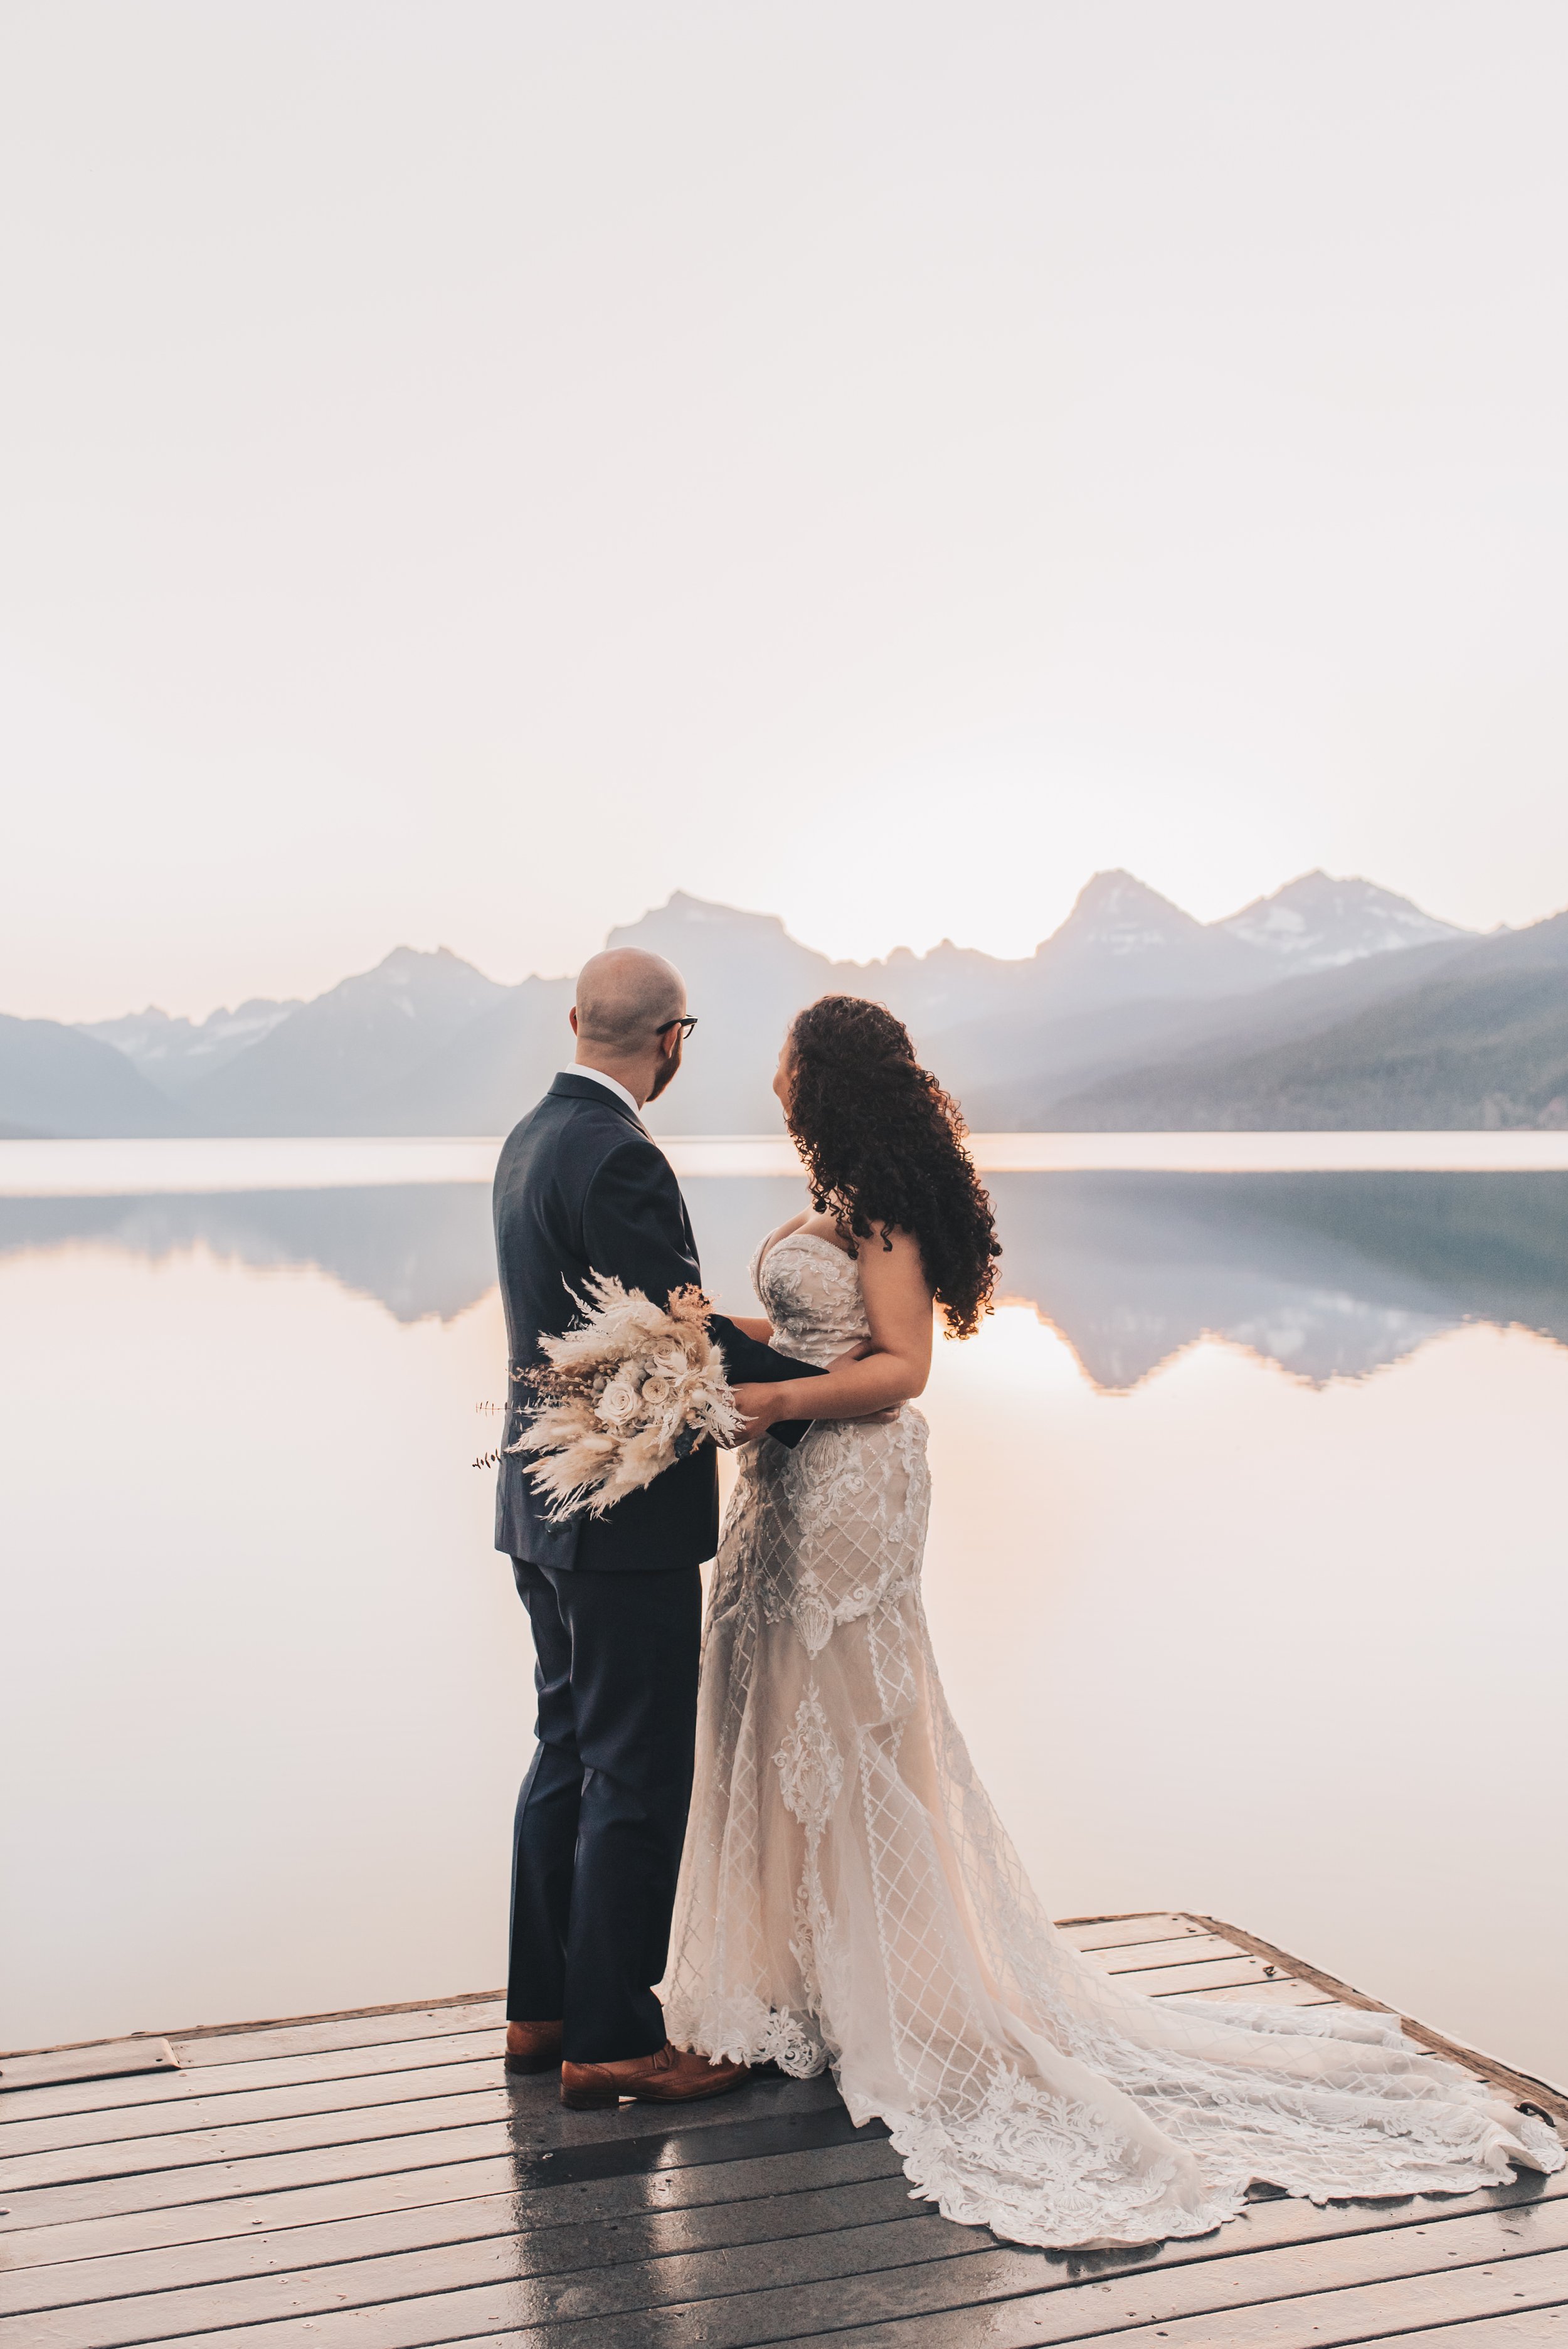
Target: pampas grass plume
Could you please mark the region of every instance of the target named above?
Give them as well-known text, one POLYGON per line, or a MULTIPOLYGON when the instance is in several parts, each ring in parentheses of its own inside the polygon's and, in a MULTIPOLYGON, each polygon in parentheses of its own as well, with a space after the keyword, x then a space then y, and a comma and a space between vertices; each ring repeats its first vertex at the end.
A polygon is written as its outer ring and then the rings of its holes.
POLYGON ((665 1309, 613 1277, 589 1274, 585 1294, 573 1297, 582 1319, 562 1336, 542 1339, 544 1364, 523 1374, 540 1399, 525 1431, 507 1450, 538 1456, 529 1473, 558 1519, 583 1513, 594 1517, 648 1484, 706 1438, 727 1444, 742 1425, 725 1375, 722 1354, 707 1330, 710 1300, 695 1286, 674 1291, 665 1309))

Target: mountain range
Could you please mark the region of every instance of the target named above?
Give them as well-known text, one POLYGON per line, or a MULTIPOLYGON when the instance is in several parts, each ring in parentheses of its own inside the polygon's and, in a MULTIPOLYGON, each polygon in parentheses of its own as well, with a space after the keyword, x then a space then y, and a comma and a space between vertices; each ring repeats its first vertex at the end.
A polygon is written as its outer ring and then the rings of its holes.
MULTIPOLYGON (((656 1132, 776 1132, 771 1076, 783 1028, 797 1007, 830 989, 878 997, 903 1018, 976 1131, 1568 1125, 1568 914, 1485 937, 1442 922, 1368 881, 1308 874, 1222 921, 1203 925, 1125 872, 1096 874, 1061 926, 1027 957, 1006 961, 944 941, 923 956, 900 948, 880 962, 838 963, 793 939, 779 918, 676 895, 607 941, 650 947, 681 967, 700 1023, 677 1083, 648 1116, 656 1132)), ((498 1133, 506 1131, 569 1056, 569 979, 540 978, 501 986, 451 952, 403 948, 309 1001, 252 1000, 196 1023, 154 1009, 80 1026, 0 1016, 0 1135, 498 1133)))

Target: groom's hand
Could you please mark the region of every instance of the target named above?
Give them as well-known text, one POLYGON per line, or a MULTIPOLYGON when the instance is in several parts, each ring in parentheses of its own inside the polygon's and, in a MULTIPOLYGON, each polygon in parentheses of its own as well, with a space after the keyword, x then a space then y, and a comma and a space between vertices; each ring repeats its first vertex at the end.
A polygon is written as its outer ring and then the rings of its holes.
MULTIPOLYGON (((866 1358, 878 1350, 872 1340, 867 1336, 828 1364, 830 1371, 866 1358)), ((898 1417, 897 1407, 861 1414, 857 1424, 882 1424, 891 1423, 898 1417)))

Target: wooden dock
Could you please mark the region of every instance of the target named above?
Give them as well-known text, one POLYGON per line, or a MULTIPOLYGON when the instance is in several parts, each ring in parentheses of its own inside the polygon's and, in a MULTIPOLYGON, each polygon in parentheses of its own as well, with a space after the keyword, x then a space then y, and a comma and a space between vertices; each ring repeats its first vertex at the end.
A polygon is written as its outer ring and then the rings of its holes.
MULTIPOLYGON (((830 2342, 836 2349, 999 2349, 1087 2342, 1176 2349, 1316 2349, 1387 2341, 1406 2349, 1568 2349, 1568 2171, 1469 2197, 1314 2207, 1272 2195, 1212 2237, 1135 2252, 1055 2254, 1014 2248, 913 2199, 880 2125, 854 2130, 830 2082, 759 2078, 731 2098, 669 2112, 631 2104, 601 2115, 563 2113, 552 2079, 504 2079, 500 1999, 481 1996, 393 2010, 169 2035, 176 2066, 111 2078, 60 2076, 158 2055, 63 2051, 49 2064, 0 2061, 0 2342, 5 2349, 122 2349, 146 2342, 211 2349, 424 2349, 438 2344, 515 2344, 515 2349, 761 2349, 761 2344, 830 2342)), ((1150 1994, 1377 2004, 1238 1929, 1192 1914, 1071 1920, 1071 1938, 1121 1979, 1150 1994)), ((1564 2123, 1562 2095, 1422 2032, 1420 2035, 1564 2123)))

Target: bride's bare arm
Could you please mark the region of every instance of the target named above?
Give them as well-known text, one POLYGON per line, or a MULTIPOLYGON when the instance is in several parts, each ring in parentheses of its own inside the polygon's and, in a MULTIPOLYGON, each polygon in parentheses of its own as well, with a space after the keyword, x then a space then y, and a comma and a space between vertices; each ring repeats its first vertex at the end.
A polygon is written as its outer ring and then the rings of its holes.
POLYGON ((762 1433, 776 1421, 792 1418, 853 1419, 885 1412, 922 1393, 929 1375, 933 1340, 933 1301, 914 1237, 897 1229, 885 1237, 878 1227, 870 1239, 857 1243, 872 1350, 860 1360, 841 1360, 822 1378, 779 1383, 742 1383, 733 1391, 747 1421, 745 1440, 762 1433))

